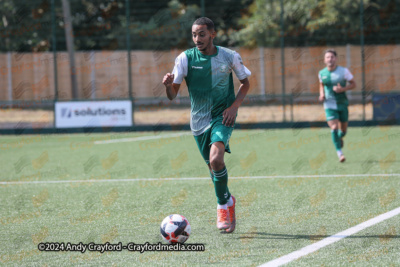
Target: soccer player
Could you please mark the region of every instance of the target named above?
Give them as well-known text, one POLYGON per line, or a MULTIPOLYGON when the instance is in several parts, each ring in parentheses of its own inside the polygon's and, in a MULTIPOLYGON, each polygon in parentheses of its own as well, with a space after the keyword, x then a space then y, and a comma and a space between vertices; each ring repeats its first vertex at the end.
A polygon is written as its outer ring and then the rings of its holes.
POLYGON ((356 86, 353 76, 348 69, 337 65, 337 55, 336 51, 332 49, 327 49, 324 54, 324 62, 327 67, 319 71, 320 93, 319 100, 324 102, 324 108, 328 125, 331 129, 332 139, 340 162, 345 162, 345 157, 342 152, 343 144, 343 137, 346 135, 348 123, 348 100, 345 92, 355 88, 356 86))
POLYGON ((167 73, 163 79, 167 95, 170 100, 174 99, 179 91, 180 85, 185 77, 191 102, 191 115, 190 124, 192 133, 202 156, 208 166, 214 186, 217 199, 217 228, 229 233, 234 231, 236 226, 235 209, 236 198, 228 191, 228 173, 224 161, 224 152, 230 153, 229 142, 234 126, 238 110, 250 87, 247 77, 251 75, 250 71, 244 66, 240 55, 236 52, 226 48, 214 45, 213 41, 216 36, 214 24, 209 18, 203 17, 196 20, 192 26, 192 38, 196 46, 181 53, 176 59, 172 73, 167 73), (235 97, 232 73, 233 69, 241 84, 235 97))

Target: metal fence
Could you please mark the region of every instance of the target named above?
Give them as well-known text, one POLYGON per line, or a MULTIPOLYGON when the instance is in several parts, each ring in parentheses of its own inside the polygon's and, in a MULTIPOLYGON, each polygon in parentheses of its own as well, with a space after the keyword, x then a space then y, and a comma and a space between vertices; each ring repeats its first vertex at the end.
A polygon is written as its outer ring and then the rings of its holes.
POLYGON ((16 0, 0 2, 1 27, 0 32, 0 98, 1 110, 0 128, 6 129, 54 128, 54 102, 69 100, 106 100, 129 99, 134 103, 133 116, 134 125, 187 125, 190 111, 187 88, 183 86, 177 100, 168 101, 161 81, 164 73, 172 71, 174 60, 179 53, 193 46, 190 33, 193 20, 203 15, 210 17, 215 22, 217 30, 216 44, 229 47, 240 53, 246 66, 252 71, 250 92, 239 112, 237 122, 243 124, 321 122, 325 120, 322 104, 317 101, 319 89, 317 74, 324 67, 323 52, 327 47, 334 47, 338 52, 339 65, 348 67, 355 77, 357 88, 348 93, 350 104, 350 120, 364 122, 375 120, 373 96, 380 94, 394 100, 396 110, 399 92, 400 33, 400 1, 369 1, 343 2, 341 9, 343 22, 332 22, 319 4, 306 11, 292 1, 282 0, 265 1, 272 11, 264 17, 245 22, 245 18, 257 12, 259 1, 131 1, 35 0, 29 1, 16 0), (243 40, 244 32, 255 27, 260 34, 243 40))

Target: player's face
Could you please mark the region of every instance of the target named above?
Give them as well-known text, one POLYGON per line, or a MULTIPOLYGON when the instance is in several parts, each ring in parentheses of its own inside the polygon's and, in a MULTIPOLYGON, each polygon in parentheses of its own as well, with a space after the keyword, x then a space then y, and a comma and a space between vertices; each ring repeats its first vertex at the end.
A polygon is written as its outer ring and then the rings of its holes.
POLYGON ((325 53, 324 59, 324 63, 329 67, 334 67, 336 64, 336 57, 333 53, 329 52, 325 53))
POLYGON ((212 46, 212 42, 215 36, 215 31, 212 31, 212 32, 208 30, 206 25, 193 25, 192 28, 192 39, 199 51, 205 51, 212 46))

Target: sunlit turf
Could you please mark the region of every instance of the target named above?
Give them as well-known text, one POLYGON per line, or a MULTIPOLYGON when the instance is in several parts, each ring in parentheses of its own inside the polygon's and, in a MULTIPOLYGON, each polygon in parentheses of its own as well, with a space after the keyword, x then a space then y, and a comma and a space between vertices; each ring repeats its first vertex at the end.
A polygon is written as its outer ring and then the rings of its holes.
MULTIPOLYGON (((347 161, 342 164, 338 162, 328 128, 272 130, 234 131, 230 143, 232 154, 227 154, 225 159, 230 177, 229 186, 238 201, 237 207, 238 225, 234 234, 221 234, 216 228, 216 199, 207 168, 191 135, 178 135, 168 138, 105 144, 97 144, 93 142, 145 136, 174 134, 169 132, 148 133, 6 136, 0 136, 1 181, 26 182, 21 184, 2 184, 0 188, 0 242, 0 261, 2 265, 57 266, 85 265, 118 266, 140 265, 144 266, 161 265, 203 266, 207 264, 242 266, 259 265, 306 246, 400 206, 399 191, 400 168, 398 147, 400 127, 372 127, 368 128, 350 128, 346 137, 344 151, 347 161), (163 218, 172 213, 182 214, 190 221, 193 231, 187 243, 204 243, 206 252, 105 252, 41 252, 36 248, 39 242, 106 243, 160 243, 159 226, 163 218), (204 177, 197 180, 169 180, 163 178, 183 178, 204 177), (28 181, 50 181, 33 184, 28 181), (398 174, 393 176, 385 176, 380 174, 398 174)), ((360 266, 387 266, 400 264, 398 256, 400 222, 398 217, 394 217, 291 263, 290 266, 345 266, 354 264, 360 266)))

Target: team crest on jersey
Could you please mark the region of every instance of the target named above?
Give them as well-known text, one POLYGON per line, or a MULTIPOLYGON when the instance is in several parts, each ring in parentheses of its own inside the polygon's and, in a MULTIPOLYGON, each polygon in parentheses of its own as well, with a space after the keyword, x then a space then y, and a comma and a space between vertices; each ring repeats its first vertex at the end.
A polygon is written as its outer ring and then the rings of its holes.
POLYGON ((335 80, 339 79, 339 75, 335 73, 332 73, 331 75, 331 79, 334 80, 335 80))
POLYGON ((229 71, 229 69, 227 65, 220 65, 219 70, 220 68, 220 72, 224 73, 228 73, 229 71))

